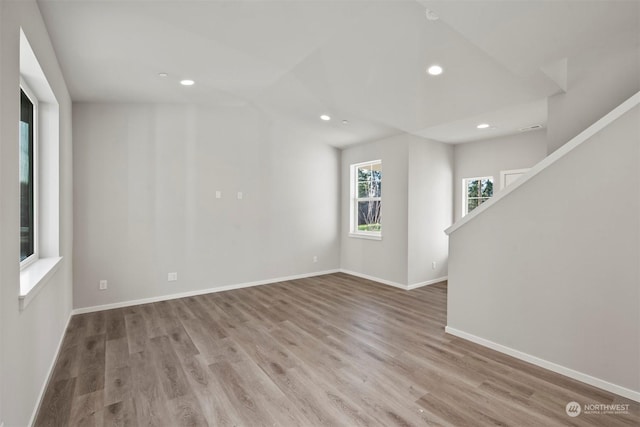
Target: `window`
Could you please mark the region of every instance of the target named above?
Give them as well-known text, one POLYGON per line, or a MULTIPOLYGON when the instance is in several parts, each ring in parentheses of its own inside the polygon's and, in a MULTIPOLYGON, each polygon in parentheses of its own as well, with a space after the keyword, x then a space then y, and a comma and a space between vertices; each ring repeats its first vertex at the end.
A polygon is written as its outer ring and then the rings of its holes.
POLYGON ((463 205, 463 216, 470 212, 493 196, 493 177, 477 177, 473 178, 469 178, 463 179, 463 192, 464 196, 463 205))
POLYGON ((36 204, 36 185, 37 175, 36 150, 37 138, 36 130, 37 112, 37 101, 26 85, 22 84, 20 90, 19 152, 19 174, 20 196, 20 262, 22 268, 38 259, 37 249, 36 222, 37 209, 36 204))
POLYGON ((61 174, 60 141, 61 130, 60 113, 60 106, 53 91, 22 28, 20 34, 20 84, 15 89, 16 108, 19 112, 17 119, 17 131, 18 167, 19 203, 19 233, 14 233, 19 242, 19 251, 20 278, 18 298, 20 310, 24 310, 50 280, 61 265, 60 242, 60 178, 61 174))
POLYGON ((382 162, 379 160, 351 165, 351 235, 360 237, 381 238, 381 206, 382 162))

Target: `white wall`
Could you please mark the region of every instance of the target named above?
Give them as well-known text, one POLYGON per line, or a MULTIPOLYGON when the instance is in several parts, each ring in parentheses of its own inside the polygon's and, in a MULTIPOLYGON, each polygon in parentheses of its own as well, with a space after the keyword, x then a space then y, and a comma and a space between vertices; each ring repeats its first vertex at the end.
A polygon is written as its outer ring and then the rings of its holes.
POLYGON ((406 134, 403 134, 347 148, 342 151, 341 269, 406 287, 431 281, 447 275, 447 237, 443 232, 451 223, 452 148, 448 145, 406 134), (350 164, 382 159, 382 240, 372 240, 350 237, 350 164), (431 266, 432 261, 438 262, 435 271, 431 266))
POLYGON ((568 62, 568 85, 567 92, 548 97, 548 153, 551 153, 627 99, 640 90, 640 52, 637 42, 638 34, 634 34, 636 42, 633 46, 626 46, 621 43, 616 50, 611 50, 611 46, 594 48, 582 56, 570 58, 568 62))
POLYGON ((339 152, 313 139, 278 119, 272 119, 250 107, 212 108, 189 105, 150 105, 74 104, 75 238, 74 307, 87 307, 336 269, 339 265, 338 217, 339 185, 339 152), (98 291, 98 281, 108 279, 108 291, 98 291), (168 272, 178 272, 178 282, 167 282, 168 272), (216 191, 222 191, 222 199, 215 199, 216 191), (243 192, 243 200, 237 200, 237 192, 243 192))
MULTIPOLYGON (((4 365, 3 358, 4 336, 3 303, 3 290, 5 279, 2 273, 3 259, 4 250, 0 243, 0 426, 3 426, 4 419, 3 412, 3 395, 2 384, 4 384, 4 365)), ((4 120, 3 107, 4 102, 3 89, 4 85, 3 74, 4 63, 3 56, 0 55, 0 135, 2 134, 2 130, 4 120)), ((0 208, 0 239, 1 241, 5 228, 4 223, 4 209, 0 208)), ((3 163, 0 156, 0 198, 2 197, 3 179, 3 163)), ((0 23, 4 23, 4 2, 0 1, 0 23)), ((3 36, 3 32, 0 26, 0 54, 4 51, 3 36)), ((2 147, 0 138, 0 153, 2 153, 2 147)))
POLYGON ((494 176, 494 195, 500 191, 500 171, 527 168, 531 167, 546 157, 547 147, 546 131, 542 129, 514 135, 455 145, 454 150, 454 217, 457 222, 462 216, 463 197, 462 182, 463 178, 486 176, 494 176))
POLYGON ((347 148, 342 150, 341 163, 341 237, 341 268, 350 271, 403 285, 407 285, 407 258, 408 248, 407 244, 408 222, 407 210, 408 198, 408 162, 409 142, 413 137, 403 134, 376 141, 347 148), (349 237, 350 225, 350 164, 382 159, 382 240, 371 240, 349 237))
POLYGON ((640 257, 640 146, 640 107, 635 108, 526 182, 462 225, 450 235, 448 327, 504 346, 598 379, 601 386, 608 384, 640 394, 640 274, 638 261, 640 257))
POLYGON ((448 237, 443 231, 452 224, 453 146, 419 138, 412 138, 409 147, 409 163, 408 234, 408 285, 413 285, 436 280, 447 276, 448 246, 448 237), (431 267, 435 260, 436 268, 431 267))
POLYGON ((0 382, 1 386, 0 406, 5 427, 23 427, 27 425, 38 402, 39 395, 45 383, 72 307, 72 228, 71 101, 36 2, 28 1, 1 2, 0 30, 0 196, 2 201, 0 212, 0 321, 2 328, 0 335, 0 382), (36 297, 23 311, 19 311, 19 230, 18 138, 19 104, 19 49, 20 27, 24 30, 59 104, 60 206, 59 233, 60 254, 63 258, 61 266, 36 297))

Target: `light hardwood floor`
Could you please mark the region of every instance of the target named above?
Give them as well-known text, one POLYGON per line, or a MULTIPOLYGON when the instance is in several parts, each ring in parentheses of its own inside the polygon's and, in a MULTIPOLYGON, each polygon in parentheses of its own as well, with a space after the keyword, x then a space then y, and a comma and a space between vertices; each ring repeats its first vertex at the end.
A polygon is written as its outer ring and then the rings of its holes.
POLYGON ((480 426, 485 425, 544 426, 566 425, 607 426, 640 425, 640 405, 628 400, 443 333, 446 317, 446 282, 407 292, 343 274, 318 277, 74 316, 71 320, 50 382, 39 411, 35 426, 348 426, 371 425, 393 426, 428 425, 480 426), (567 402, 630 404, 628 415, 584 415, 572 419, 564 412, 567 402))

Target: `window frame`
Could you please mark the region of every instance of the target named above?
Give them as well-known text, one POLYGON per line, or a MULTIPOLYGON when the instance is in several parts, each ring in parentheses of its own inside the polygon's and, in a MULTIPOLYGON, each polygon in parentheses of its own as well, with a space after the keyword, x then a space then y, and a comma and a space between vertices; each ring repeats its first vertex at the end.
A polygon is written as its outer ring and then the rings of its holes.
MULTIPOLYGON (((38 261, 39 257, 39 166, 39 101, 32 89, 26 83, 21 76, 19 87, 33 105, 33 127, 32 131, 33 135, 32 155, 33 159, 31 167, 32 167, 33 190, 32 194, 33 200, 33 222, 34 226, 33 239, 33 254, 32 254, 20 262, 20 271, 38 261)), ((20 110, 22 101, 20 95, 20 110)))
MULTIPOLYGON (((350 225, 349 236, 354 237, 375 240, 382 240, 382 225, 380 231, 367 231, 358 229, 358 218, 359 212, 357 203, 367 201, 378 201, 380 204, 380 218, 382 215, 382 190, 379 197, 358 197, 358 169, 368 166, 380 165, 381 176, 382 174, 382 160, 380 159, 351 164, 350 167, 350 225)), ((381 179, 381 186, 382 184, 382 177, 381 179)))
MULTIPOLYGON (((493 192, 495 193, 495 184, 493 176, 478 176, 474 177, 462 178, 462 218, 471 212, 468 211, 468 203, 469 199, 468 194, 468 182, 475 181, 490 180, 493 188, 493 192)), ((493 195, 486 199, 490 199, 493 195)), ((477 197, 479 199, 483 197, 477 197)), ((480 207, 480 204, 476 207, 480 207)))

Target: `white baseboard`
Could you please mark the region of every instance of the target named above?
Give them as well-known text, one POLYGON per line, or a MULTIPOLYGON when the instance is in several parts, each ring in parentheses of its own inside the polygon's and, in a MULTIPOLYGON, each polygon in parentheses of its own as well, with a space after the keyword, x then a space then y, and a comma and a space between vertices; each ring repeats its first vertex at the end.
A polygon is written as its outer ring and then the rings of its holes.
POLYGON ((438 278, 422 282, 417 283, 410 285, 407 286, 407 289, 410 290, 425 286, 427 286, 439 283, 448 280, 448 276, 443 276, 438 278))
POLYGON ((228 285, 218 287, 185 292, 165 295, 141 299, 118 302, 114 303, 95 306, 73 309, 72 314, 81 314, 126 307, 187 297, 238 289, 275 283, 300 279, 330 274, 339 272, 339 269, 329 270, 296 275, 269 279, 265 280, 228 285))
MULTIPOLYGON (((39 393, 38 394, 37 403, 32 414, 28 425, 33 426, 34 422, 39 410, 45 393, 50 381, 63 343, 71 318, 73 314, 73 309, 69 314, 67 320, 63 329, 56 349, 52 360, 48 369, 46 378, 39 393)), ((3 427, 3 423, 0 423, 0 427, 3 427)))
POLYGON ((353 271, 345 269, 340 269, 340 272, 354 276, 377 282, 387 285, 399 288, 407 291, 407 286, 402 284, 384 279, 353 271))
POLYGON ((399 288, 405 290, 410 290, 429 285, 436 284, 448 279, 448 276, 445 276, 431 280, 410 285, 404 285, 399 283, 357 272, 345 269, 340 269, 340 272, 358 277, 377 282, 387 285, 399 288))
POLYGON ((586 374, 531 355, 477 336, 446 326, 444 331, 447 333, 508 355, 543 368, 566 376, 579 381, 635 401, 640 403, 640 392, 629 389, 586 374))

